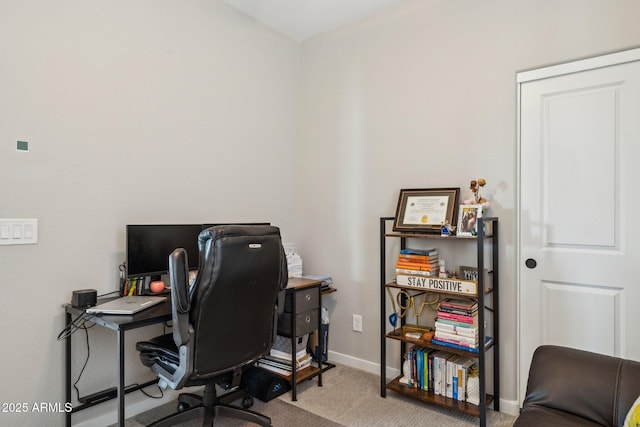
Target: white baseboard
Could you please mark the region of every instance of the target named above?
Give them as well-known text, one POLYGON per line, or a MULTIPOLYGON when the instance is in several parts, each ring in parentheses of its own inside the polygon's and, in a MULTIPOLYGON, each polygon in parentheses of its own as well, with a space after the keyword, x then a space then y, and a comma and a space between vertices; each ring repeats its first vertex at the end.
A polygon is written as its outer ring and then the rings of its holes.
MULTIPOLYGON (((373 374, 380 375, 380 364, 357 358, 352 356, 330 351, 328 353, 330 361, 354 368, 362 370, 373 374)), ((516 416, 519 414, 519 405, 517 401, 504 399, 500 399, 500 412, 516 416)), ((386 376, 389 378, 394 378, 400 374, 400 369, 387 367, 386 372, 386 376)))
POLYGON ((366 360, 357 358, 352 356, 339 353, 332 351, 328 351, 328 357, 331 362, 335 362, 340 364, 358 369, 371 373, 376 374, 380 374, 380 364, 371 362, 366 360))
MULTIPOLYGON (((166 389, 164 392, 164 397, 161 399, 144 399, 130 404, 126 403, 125 418, 129 418, 169 402, 178 398, 179 392, 170 389, 166 389)), ((77 422, 74 420, 72 424, 76 427, 103 427, 117 423, 117 410, 95 416, 91 418, 77 422)), ((73 414, 73 417, 77 417, 82 413, 73 414)), ((184 392, 187 390, 185 389, 179 391, 184 392)))
POLYGON ((517 416, 519 415, 520 409, 518 401, 504 399, 500 399, 500 412, 502 412, 510 415, 517 416))

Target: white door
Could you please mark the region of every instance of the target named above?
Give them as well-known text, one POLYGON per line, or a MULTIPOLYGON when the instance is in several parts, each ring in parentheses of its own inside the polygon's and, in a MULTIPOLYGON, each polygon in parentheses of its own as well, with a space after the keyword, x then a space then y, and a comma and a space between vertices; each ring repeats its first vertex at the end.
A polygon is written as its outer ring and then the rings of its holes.
POLYGON ((519 311, 518 354, 519 361, 518 378, 520 404, 524 397, 532 354, 538 345, 557 344, 615 356, 640 359, 640 165, 640 48, 628 51, 522 73, 518 73, 519 127, 518 289, 519 311))

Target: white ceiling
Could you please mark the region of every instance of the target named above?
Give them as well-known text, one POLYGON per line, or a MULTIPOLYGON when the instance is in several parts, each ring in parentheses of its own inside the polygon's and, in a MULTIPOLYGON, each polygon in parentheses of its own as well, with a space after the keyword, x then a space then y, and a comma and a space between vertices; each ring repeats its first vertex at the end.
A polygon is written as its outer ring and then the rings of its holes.
POLYGON ((296 40, 300 41, 334 29, 344 25, 378 13, 405 0, 223 0, 228 4, 253 17, 259 21, 296 40))

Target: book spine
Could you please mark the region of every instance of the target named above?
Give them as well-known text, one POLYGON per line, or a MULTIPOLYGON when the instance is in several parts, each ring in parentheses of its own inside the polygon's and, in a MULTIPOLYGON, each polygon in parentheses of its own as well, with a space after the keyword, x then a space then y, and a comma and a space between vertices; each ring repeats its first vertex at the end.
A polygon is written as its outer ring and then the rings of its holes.
POLYGON ((447 307, 461 309, 469 310, 473 309, 477 309, 478 305, 477 302, 468 301, 470 302, 466 304, 466 301, 452 299, 448 298, 440 302, 440 307, 447 307))
POLYGON ((416 377, 417 381, 417 387, 418 389, 422 389, 423 383, 423 354, 424 356, 422 349, 417 349, 416 352, 416 369, 417 373, 416 377))
POLYGON ((455 314, 465 316, 473 316, 477 313, 477 309, 473 310, 460 309, 447 307, 442 307, 444 306, 440 305, 439 310, 439 312, 446 313, 455 314))
POLYGON ((474 333, 478 333, 478 328, 473 326, 471 323, 458 322, 454 320, 441 318, 435 321, 436 329, 438 326, 446 330, 452 328, 457 331, 462 331, 468 334, 474 333))
POLYGON ((400 250, 400 254, 405 255, 414 255, 433 256, 433 255, 437 256, 438 252, 436 248, 430 249, 416 249, 406 248, 400 250))
POLYGON ((440 325, 436 325, 436 329, 434 335, 435 339, 441 338, 456 341, 473 343, 477 344, 478 340, 478 336, 477 332, 468 333, 461 328, 457 330, 449 330, 445 329, 440 325))
POLYGON ((433 356, 434 352, 430 352, 432 353, 429 353, 429 382, 428 389, 432 394, 433 392, 433 356))
POLYGON ((477 340, 478 334, 477 328, 469 328, 467 329, 459 327, 458 329, 457 327, 455 334, 462 337, 471 338, 476 338, 477 340))
POLYGON ((432 271, 437 269, 437 267, 427 264, 412 262, 400 262, 400 261, 396 263, 396 268, 411 269, 411 270, 422 271, 432 271))
POLYGON ((430 264, 438 264, 438 257, 412 254, 400 254, 398 257, 398 261, 409 262, 425 263, 430 264))
POLYGON ((412 362, 413 360, 412 367, 412 374, 413 386, 417 388, 417 357, 416 350, 415 346, 412 350, 412 362))
POLYGON ((258 366, 263 369, 286 376, 291 376, 291 371, 289 371, 272 366, 264 364, 260 362, 258 362, 258 366))
POLYGON ((426 391, 428 391, 429 385, 429 358, 430 350, 428 349, 424 349, 423 358, 423 374, 422 372, 423 380, 422 389, 426 391))
POLYGON ((464 363, 467 359, 461 355, 457 361, 455 374, 457 386, 456 394, 457 396, 456 400, 460 401, 464 399, 464 390, 462 387, 463 381, 461 377, 462 367, 464 363))
POLYGON ((266 366, 270 366, 289 371, 290 373, 292 370, 292 368, 290 364, 289 365, 276 362, 268 360, 263 358, 259 360, 259 363, 266 366))
MULTIPOLYGON (((432 338, 432 344, 441 345, 439 346, 447 347, 460 350, 465 351, 476 354, 478 353, 478 349, 476 346, 475 348, 462 345, 456 343, 452 343, 442 340, 434 338, 433 340, 432 338)), ((491 341, 490 337, 486 337, 486 339, 485 344, 491 341)))
MULTIPOLYGON (((274 349, 272 348, 270 351, 270 355, 273 357, 279 358, 287 361, 291 361, 292 355, 293 354, 289 353, 280 350, 274 349)), ((306 349, 302 349, 296 353, 296 358, 299 359, 303 358, 307 355, 307 351, 306 349)))
POLYGON ((455 325, 448 324, 441 321, 436 321, 435 324, 436 332, 437 330, 446 331, 451 333, 455 333, 456 329, 455 325))
POLYGON ((459 367, 457 360, 453 362, 452 363, 452 395, 451 397, 455 400, 459 400, 458 396, 459 396, 458 390, 459 388, 458 367, 459 367))
POLYGON ((456 334, 443 331, 436 330, 434 336, 435 338, 440 339, 450 340, 454 342, 459 342, 463 344, 477 345, 478 340, 478 336, 469 336, 456 334))
POLYGON ((440 318, 453 320, 464 323, 470 324, 476 326, 477 324, 477 316, 465 316, 438 311, 438 319, 441 319, 440 318))
POLYGON ((453 385, 453 366, 454 362, 453 362, 452 358, 448 358, 446 364, 446 377, 445 396, 449 398, 453 398, 453 391, 452 393, 453 385))
POLYGON ((441 367, 441 384, 442 388, 441 390, 441 394, 446 397, 447 395, 447 363, 449 359, 453 355, 449 354, 445 354, 447 355, 443 356, 441 367))
POLYGON ((404 375, 409 378, 409 385, 414 386, 415 382, 414 369, 415 361, 413 357, 414 353, 412 349, 407 352, 407 358, 409 361, 409 372, 404 375))
POLYGON ((466 359, 460 364, 459 373, 459 400, 466 401, 466 394, 468 373, 468 369, 475 365, 475 361, 471 359, 466 359))
POLYGON ((434 394, 440 395, 441 394, 440 390, 441 384, 440 371, 439 367, 441 358, 440 355, 435 355, 433 361, 433 378, 434 386, 433 390, 434 394))
POLYGON ((431 271, 415 270, 403 268, 396 268, 396 274, 399 275, 409 275, 425 277, 431 277, 436 276, 435 271, 431 271))
POLYGON ((477 349, 477 344, 475 343, 471 343, 463 341, 460 341, 456 339, 447 338, 440 336, 436 337, 435 335, 433 338, 439 342, 445 342, 450 344, 454 344, 459 346, 471 349, 473 348, 477 349))

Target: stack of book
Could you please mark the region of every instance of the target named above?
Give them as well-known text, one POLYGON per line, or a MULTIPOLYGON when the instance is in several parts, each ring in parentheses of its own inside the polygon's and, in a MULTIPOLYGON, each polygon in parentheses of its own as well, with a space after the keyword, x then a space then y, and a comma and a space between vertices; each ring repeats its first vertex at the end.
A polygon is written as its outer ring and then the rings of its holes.
POLYGON ((476 363, 474 359, 464 357, 443 352, 438 352, 434 354, 433 362, 434 378, 434 393, 440 395, 459 401, 468 401, 467 388, 468 373, 476 363))
POLYGON ((473 358, 469 358, 439 350, 431 349, 420 346, 415 346, 407 351, 403 365, 403 376, 398 380, 401 384, 450 398, 459 401, 468 401, 477 405, 479 403, 468 400, 467 387, 468 375, 477 364, 473 358))
MULTIPOLYGON (((287 376, 292 376, 292 360, 291 353, 287 353, 276 349, 271 349, 270 354, 260 359, 257 364, 260 368, 282 375, 287 376)), ((298 372, 311 366, 312 358, 305 348, 305 349, 298 351, 295 358, 297 372, 298 372)))
POLYGON ((405 385, 427 391, 433 391, 433 375, 431 369, 432 355, 436 350, 427 348, 420 346, 415 346, 407 351, 403 365, 403 376, 399 381, 405 385))
POLYGON ((435 334, 432 343, 474 352, 478 352, 478 305, 477 301, 471 299, 453 298, 447 298, 440 302, 439 309, 437 313, 437 319, 435 323, 435 334))
POLYGON ((438 251, 435 249, 411 249, 407 248, 400 251, 396 265, 396 280, 399 285, 406 285, 409 280, 408 278, 412 276, 423 277, 430 277, 438 275, 439 267, 438 251))

